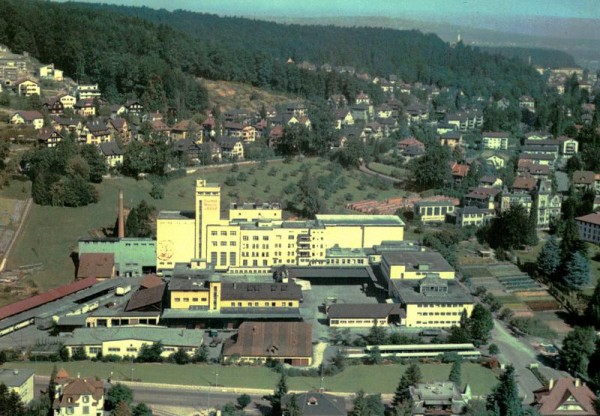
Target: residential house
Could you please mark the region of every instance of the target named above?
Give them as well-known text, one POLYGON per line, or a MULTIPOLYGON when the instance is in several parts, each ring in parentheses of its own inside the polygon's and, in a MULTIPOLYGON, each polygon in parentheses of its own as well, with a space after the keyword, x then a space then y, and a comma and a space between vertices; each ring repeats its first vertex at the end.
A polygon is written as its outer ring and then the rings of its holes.
POLYGON ((414 215, 419 218, 421 222, 425 223, 440 222, 445 222, 446 218, 446 214, 450 214, 454 212, 455 208, 455 203, 449 199, 448 200, 436 201, 419 201, 414 204, 414 215))
POLYGON ((39 131, 37 139, 39 144, 44 147, 56 147, 57 144, 66 139, 61 133, 53 128, 49 127, 48 128, 44 128, 39 131))
POLYGON ((386 103, 382 103, 376 110, 376 118, 386 119, 392 117, 393 115, 393 108, 386 103))
POLYGON ((501 188, 503 184, 503 180, 496 176, 487 175, 482 177, 481 178, 479 184, 480 187, 485 188, 501 188))
POLYGON ((500 169, 505 167, 507 162, 508 162, 509 158, 507 155, 501 154, 493 154, 484 158, 485 162, 487 165, 492 167, 496 169, 500 169))
POLYGON ((77 88, 77 95, 79 100, 84 100, 88 99, 101 98, 101 93, 98 84, 80 84, 77 88))
POLYGON ((348 102, 345 96, 341 94, 334 94, 329 97, 328 102, 331 107, 340 109, 341 108, 345 108, 348 104, 348 102))
POLYGON ((409 137, 398 142, 398 148, 403 151, 408 148, 411 147, 416 147, 421 148, 424 153, 425 147, 425 146, 422 142, 417 139, 413 137, 409 137))
MULTIPOLYGON (((347 416, 345 397, 341 396, 331 395, 320 391, 316 392, 296 393, 294 397, 301 415, 306 416, 347 416)), ((282 399, 282 414, 285 416, 289 415, 288 411, 291 395, 287 393, 282 399)))
POLYGON ((127 100, 127 101, 124 105, 125 108, 128 114, 139 116, 144 112, 144 106, 137 100, 127 100))
POLYGON ((296 116, 297 117, 304 117, 308 115, 308 110, 306 105, 302 102, 288 102, 290 103, 286 104, 285 111, 287 114, 296 116))
POLYGON ((256 130, 253 126, 241 123, 230 122, 226 122, 222 125, 225 131, 225 135, 232 137, 240 138, 243 143, 251 143, 255 141, 256 137, 256 130))
POLYGON ((250 112, 244 109, 232 109, 224 112, 223 114, 223 118, 225 122, 239 123, 244 124, 251 124, 253 116, 250 112))
POLYGON ((530 163, 542 165, 546 165, 553 169, 554 166, 555 158, 553 155, 545 154, 533 154, 521 153, 519 156, 519 163, 522 163, 524 160, 526 163, 530 163))
POLYGON ((521 205, 525 207, 527 213, 529 213, 531 209, 533 201, 530 193, 524 192, 513 192, 503 191, 500 197, 500 212, 502 213, 506 211, 513 205, 521 205))
POLYGON ((120 326, 117 331, 113 328, 105 328, 98 326, 91 328, 83 328, 75 329, 72 333, 61 335, 62 343, 72 355, 76 349, 83 348, 89 358, 94 358, 101 354, 103 356, 114 355, 124 358, 138 355, 141 348, 145 345, 149 346, 156 342, 162 342, 163 348, 162 357, 167 358, 181 347, 191 357, 203 343, 203 335, 201 331, 191 329, 169 328, 161 326, 152 325, 144 326, 120 326))
POLYGON ((269 146, 269 147, 274 148, 276 148, 284 133, 283 128, 282 126, 275 126, 270 130, 268 138, 269 146))
POLYGON ((210 151, 211 156, 211 160, 217 162, 221 161, 222 157, 221 147, 216 143, 213 141, 209 141, 202 144, 207 146, 209 151, 210 151))
POLYGON ((336 129, 340 129, 344 126, 353 126, 354 124, 354 119, 351 112, 347 109, 339 109, 335 111, 336 127, 336 129))
POLYGON ((537 181, 535 178, 527 176, 520 176, 515 178, 511 189, 515 192, 530 192, 535 189, 537 185, 537 181))
POLYGON ((501 190, 497 188, 484 188, 480 187, 471 189, 464 197, 464 206, 473 206, 478 207, 482 209, 489 209, 491 210, 495 208, 495 203, 498 196, 501 192, 501 190))
POLYGON ((534 391, 534 401, 533 406, 541 416, 593 416, 597 414, 594 408, 594 403, 596 400, 596 396, 592 390, 578 379, 574 379, 567 377, 556 381, 552 379, 549 381, 548 385, 534 391))
POLYGON ((600 244, 600 213, 593 213, 582 216, 576 218, 576 222, 579 228, 579 235, 582 240, 591 242, 596 244, 600 244))
POLYGON ((575 189, 580 190, 594 190, 595 186, 595 173, 591 171, 574 171, 572 177, 572 183, 575 189))
POLYGON ((52 406, 54 410, 54 416, 64 416, 68 415, 81 416, 86 415, 99 416, 103 416, 104 412, 104 381, 96 378, 81 378, 79 377, 71 379, 65 369, 60 369, 55 380, 56 388, 56 392, 52 406))
POLYGON ((63 81, 64 77, 63 75, 63 71, 55 68, 53 63, 48 65, 40 66, 39 71, 39 77, 43 79, 47 79, 59 82, 63 81))
POLYGON ((366 135, 368 139, 377 140, 381 140, 384 136, 382 127, 379 123, 375 122, 371 122, 366 125, 363 130, 364 134, 366 135))
POLYGON ((461 228, 470 226, 479 227, 484 225, 488 223, 491 219, 495 217, 495 211, 492 209, 480 208, 476 206, 467 206, 456 209, 456 225, 461 228))
POLYGON ((235 362, 244 362, 261 363, 270 360, 277 361, 294 366, 309 366, 312 362, 312 327, 310 323, 304 322, 260 322, 246 321, 240 325, 237 335, 225 341, 223 349, 223 356, 226 361, 235 362))
POLYGON ((179 153, 188 157, 190 161, 196 161, 200 159, 202 148, 202 144, 197 144, 194 140, 190 139, 186 139, 184 140, 180 140, 174 143, 174 150, 179 153))
POLYGON ((10 123, 16 125, 24 124, 25 125, 31 126, 38 131, 44 127, 44 117, 40 112, 36 111, 18 111, 11 116, 10 123))
POLYGON ((67 118, 55 116, 50 117, 53 127, 59 131, 60 131, 64 138, 71 133, 74 137, 81 137, 84 125, 80 120, 73 118, 67 118))
POLYGON ((449 147, 453 149, 458 146, 461 146, 463 143, 463 134, 459 131, 452 131, 441 134, 439 138, 441 144, 449 147))
POLYGON ((15 86, 17 94, 21 96, 26 96, 28 97, 34 95, 41 95, 41 91, 39 83, 30 79, 20 79, 15 82, 15 86))
POLYGON ((355 121, 356 122, 368 122, 370 116, 369 109, 373 107, 366 104, 355 104, 350 107, 350 112, 351 110, 352 117, 355 121))
POLYGON ((552 185, 550 180, 539 180, 536 188, 533 193, 533 202, 534 206, 537 211, 537 223, 536 225, 538 229, 547 230, 550 228, 551 219, 560 218, 562 202, 560 195, 553 194, 552 189, 552 185))
POLYGON ((368 95, 361 90, 357 95, 355 101, 356 104, 365 104, 370 105, 372 104, 371 100, 368 95))
POLYGON ((106 162, 106 165, 110 168, 114 168, 122 165, 123 163, 124 151, 121 149, 116 141, 109 141, 107 142, 101 142, 99 145, 99 149, 106 162))
POLYGON ((410 105, 405 108, 405 113, 409 125, 421 123, 425 121, 429 120, 429 110, 425 106, 417 105, 410 105))
POLYGON ((0 384, 4 384, 8 389, 8 391, 16 393, 19 397, 23 404, 28 405, 34 398, 35 389, 34 388, 34 372, 32 369, 22 368, 16 369, 4 368, 0 368, 0 384))
POLYGON ((509 133, 505 132, 482 132, 482 146, 484 149, 499 150, 508 150, 509 133))
POLYGON ((109 142, 113 140, 111 133, 111 131, 106 123, 100 120, 95 120, 86 124, 88 130, 86 138, 86 144, 93 144, 100 145, 98 144, 109 142))
POLYGON ((62 93, 64 94, 60 94, 57 96, 63 105, 64 110, 65 109, 73 109, 77 101, 76 97, 72 95, 62 93))
POLYGON ((124 145, 130 142, 132 134, 130 129, 129 124, 126 119, 117 117, 108 119, 107 126, 108 130, 111 132, 111 136, 114 140, 117 136, 124 145))
POLYGON ((202 128, 199 124, 192 120, 183 120, 175 124, 171 129, 171 137, 170 135, 172 141, 184 140, 190 138, 202 144, 203 138, 203 133, 202 128))
POLYGON ((470 166, 466 164, 463 164, 455 162, 450 162, 451 173, 454 183, 461 183, 468 173, 470 169, 470 166))
POLYGON ((229 159, 236 160, 244 160, 244 148, 242 143, 240 139, 233 137, 222 136, 217 138, 217 142, 220 147, 222 156, 229 159))
POLYGON ((549 165, 539 165, 526 161, 523 162, 518 164, 517 171, 519 175, 528 176, 533 177, 537 179, 550 179, 552 172, 549 165))
POLYGON ((458 131, 455 125, 450 124, 446 123, 438 123, 436 127, 436 132, 438 135, 442 135, 449 132, 458 131))
POLYGON ((526 95, 522 95, 519 99, 519 106, 521 109, 525 109, 535 113, 535 100, 530 96, 526 95))
MULTIPOLYGON (((112 105, 110 109, 111 113, 111 118, 114 118, 123 116, 127 111, 127 110, 124 105, 116 104, 112 105)), ((151 121, 153 120, 148 120, 151 121)))
POLYGON ((47 113, 50 114, 63 114, 64 110, 64 105, 60 100, 58 97, 52 97, 45 101, 42 105, 43 110, 47 113))
POLYGON ((92 117, 96 115, 96 106, 93 98, 87 98, 85 99, 81 99, 77 101, 74 107, 74 110, 76 114, 82 117, 92 117))
POLYGON ((210 115, 203 121, 202 126, 203 132, 203 136, 212 138, 216 136, 217 134, 217 122, 214 116, 210 115))
POLYGON ((547 140, 551 138, 550 134, 537 131, 533 131, 525 134, 525 140, 547 140))
POLYGON ((579 147, 579 143, 577 140, 570 138, 566 136, 560 136, 557 138, 560 148, 560 153, 563 157, 568 158, 578 153, 579 147))
POLYGON ((526 154, 535 154, 550 155, 556 160, 559 155, 559 141, 550 139, 548 140, 525 140, 524 146, 521 149, 522 152, 526 154))
POLYGON ((409 387, 409 394, 413 407, 412 415, 417 416, 438 415, 457 416, 466 414, 468 405, 471 398, 470 388, 468 385, 463 393, 460 389, 454 382, 446 381, 445 382, 421 383, 409 387))

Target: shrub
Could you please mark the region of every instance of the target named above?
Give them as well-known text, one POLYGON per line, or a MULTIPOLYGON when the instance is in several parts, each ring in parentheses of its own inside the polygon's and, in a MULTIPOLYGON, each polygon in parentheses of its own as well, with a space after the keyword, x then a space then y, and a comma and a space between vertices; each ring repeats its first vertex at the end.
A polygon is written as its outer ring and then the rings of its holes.
POLYGON ((538 337, 549 338, 553 338, 557 337, 556 332, 552 330, 549 326, 542 321, 536 318, 522 317, 518 317, 510 320, 510 324, 519 330, 529 335, 538 337))

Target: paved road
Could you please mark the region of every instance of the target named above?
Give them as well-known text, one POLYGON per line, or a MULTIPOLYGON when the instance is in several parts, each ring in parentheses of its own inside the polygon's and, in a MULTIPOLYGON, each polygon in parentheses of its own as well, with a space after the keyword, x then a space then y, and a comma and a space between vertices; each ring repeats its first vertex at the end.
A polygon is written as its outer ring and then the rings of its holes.
POLYGON ((502 322, 496 320, 494 328, 492 332, 492 342, 498 346, 500 351, 499 359, 502 364, 512 364, 515 368, 521 393, 524 397, 524 403, 530 403, 533 398, 532 392, 543 386, 528 368, 531 363, 538 363, 540 372, 546 377, 556 379, 565 375, 562 372, 546 366, 539 361, 537 352, 528 344, 523 339, 515 337, 506 327, 502 322))

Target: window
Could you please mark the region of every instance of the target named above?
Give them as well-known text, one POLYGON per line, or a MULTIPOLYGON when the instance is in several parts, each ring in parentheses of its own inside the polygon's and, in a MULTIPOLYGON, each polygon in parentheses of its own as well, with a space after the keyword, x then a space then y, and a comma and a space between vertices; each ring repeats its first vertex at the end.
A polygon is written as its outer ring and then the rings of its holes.
POLYGON ((193 303, 194 302, 198 302, 198 298, 192 298, 193 303))
POLYGON ((120 348, 112 347, 113 348, 108 348, 108 351, 111 352, 120 352, 120 348))
MULTIPOLYGON (((89 406, 83 406, 82 410, 84 415, 90 414, 89 411, 89 406)), ((85 395, 84 398, 87 398, 85 395)))
POLYGON ((175 298, 174 299, 175 302, 180 302, 181 300, 181 298, 177 297, 175 298))
POLYGON ((230 234, 232 236, 236 236, 237 235, 237 231, 231 231, 230 234))
POLYGON ((218 235, 217 231, 211 231, 211 236, 217 236, 218 235))
POLYGON ((227 231, 221 231, 221 236, 227 236, 227 231))
POLYGON ((183 298, 183 302, 189 302, 189 298, 185 297, 187 298, 183 298))
POLYGON ((84 403, 88 403, 89 401, 89 396, 83 395, 82 398, 82 402, 84 403))
POLYGON ((243 236, 243 241, 248 241, 249 239, 249 237, 247 236, 243 236))
POLYGON ((258 241, 259 240, 259 236, 253 236, 253 241, 258 241))
POLYGON ((214 266, 217 262, 217 252, 211 252, 211 262, 214 266))
POLYGON ((225 265, 227 262, 227 252, 221 252, 220 255, 220 263, 221 265, 225 265))
POLYGON ((237 264, 237 253, 235 252, 230 252, 230 265, 232 266, 236 266, 237 264))

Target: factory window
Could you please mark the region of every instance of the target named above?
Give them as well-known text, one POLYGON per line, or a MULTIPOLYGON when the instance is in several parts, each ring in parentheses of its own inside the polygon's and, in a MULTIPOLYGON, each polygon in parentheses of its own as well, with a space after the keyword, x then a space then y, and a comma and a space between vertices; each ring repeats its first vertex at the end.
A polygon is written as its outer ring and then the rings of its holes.
POLYGON ((193 303, 194 302, 198 302, 198 298, 192 298, 193 303))
POLYGON ((174 299, 175 302, 180 302, 181 299, 177 297, 175 298, 174 299))
POLYGON ((214 266, 217 262, 217 252, 211 252, 211 262, 214 266))
POLYGON ((227 236, 227 231, 221 231, 221 236, 227 236))
POLYGON ((236 236, 237 234, 237 232, 235 231, 231 231, 230 234, 232 236, 236 236))
POLYGON ((230 252, 230 265, 232 266, 236 266, 237 264, 237 253, 235 252, 230 252))
POLYGON ((225 265, 227 262, 227 252, 220 252, 220 263, 221 265, 225 265))
POLYGON ((247 236, 243 236, 243 241, 248 241, 249 239, 249 237, 247 236))
POLYGON ((189 298, 183 298, 184 303, 185 302, 189 302, 189 298))
POLYGON ((216 231, 211 231, 211 236, 217 236, 218 234, 218 232, 216 231))

